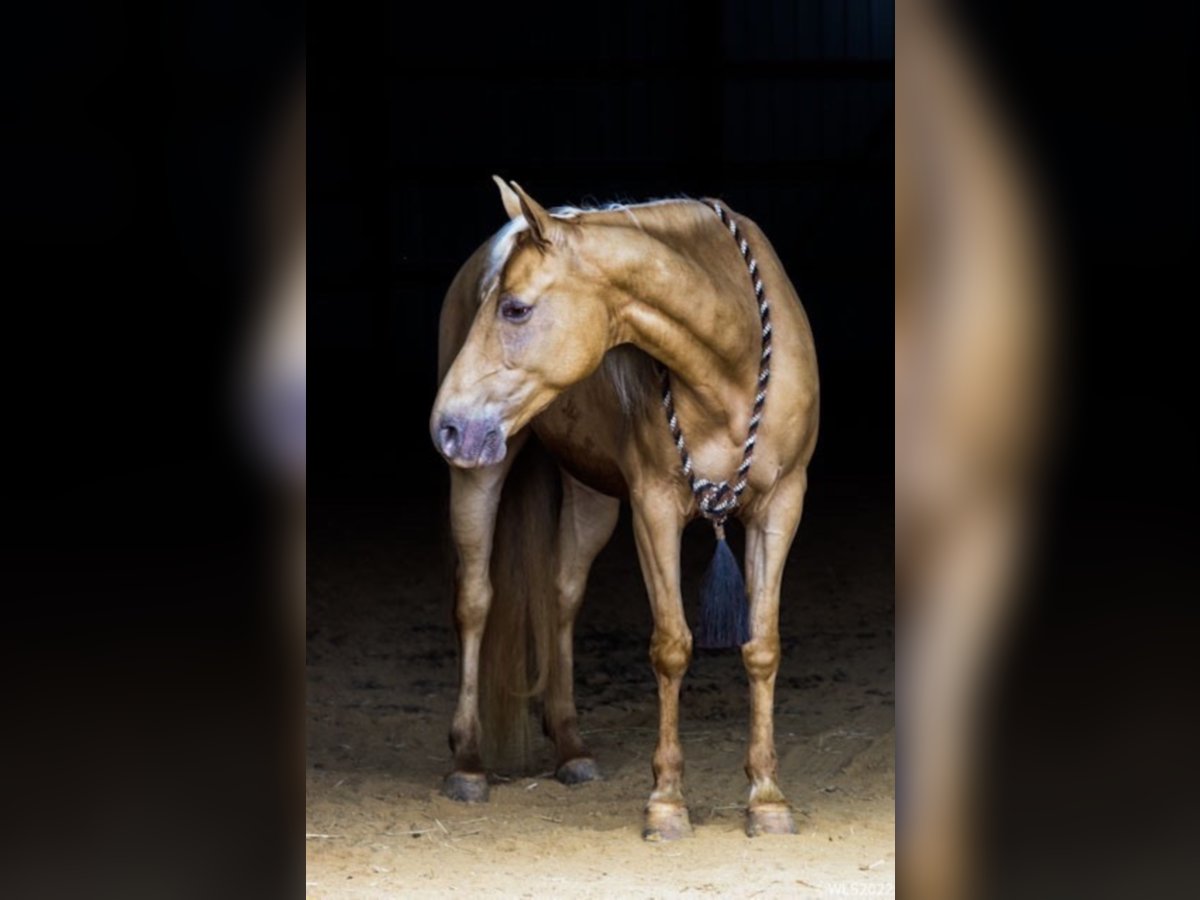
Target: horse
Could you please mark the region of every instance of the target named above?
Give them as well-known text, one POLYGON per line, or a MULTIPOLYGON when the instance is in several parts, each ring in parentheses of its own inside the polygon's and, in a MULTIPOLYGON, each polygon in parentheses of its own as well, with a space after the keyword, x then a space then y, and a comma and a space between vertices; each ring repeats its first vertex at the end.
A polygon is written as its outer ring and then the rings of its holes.
POLYGON ((580 733, 573 693, 573 627, 592 563, 615 529, 622 499, 628 498, 640 567, 654 617, 649 657, 657 680, 660 718, 642 837, 653 842, 692 834, 683 788, 683 755, 678 733, 680 688, 695 642, 684 613, 680 584, 680 543, 684 525, 701 515, 714 523, 721 562, 725 519, 737 516, 745 526, 745 583, 734 580, 745 628, 717 629, 716 641, 739 646, 750 686, 750 725, 745 771, 750 782, 746 834, 796 834, 794 819, 778 781, 773 722, 774 686, 780 660, 778 621, 782 572, 801 517, 819 418, 818 372, 812 331, 799 298, 769 240, 754 222, 717 201, 680 198, 594 208, 544 208, 517 184, 494 177, 509 221, 466 260, 446 293, 439 324, 439 386, 429 422, 432 441, 450 466, 450 529, 457 556, 455 616, 460 648, 460 689, 450 732, 453 766, 441 790, 457 802, 486 802, 489 792, 485 762, 527 749, 528 696, 542 696, 543 729, 556 747, 558 780, 575 785, 601 777, 580 733))

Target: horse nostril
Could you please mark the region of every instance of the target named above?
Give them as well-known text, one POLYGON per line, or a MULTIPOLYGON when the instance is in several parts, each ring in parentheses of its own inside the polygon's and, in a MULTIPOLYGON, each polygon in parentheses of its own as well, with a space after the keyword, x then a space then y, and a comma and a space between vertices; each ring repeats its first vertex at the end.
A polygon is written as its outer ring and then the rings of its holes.
POLYGON ((440 425, 438 431, 438 439, 439 447, 446 456, 453 456, 461 444, 461 434, 459 429, 452 421, 444 419, 440 425))

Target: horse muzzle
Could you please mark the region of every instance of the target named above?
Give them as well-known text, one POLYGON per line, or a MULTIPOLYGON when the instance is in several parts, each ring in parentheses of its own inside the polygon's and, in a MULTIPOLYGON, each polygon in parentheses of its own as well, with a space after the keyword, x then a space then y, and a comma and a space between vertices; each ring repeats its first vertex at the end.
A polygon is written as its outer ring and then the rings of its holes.
POLYGON ((475 417, 451 414, 444 414, 436 420, 432 436, 436 448, 450 464, 463 468, 469 468, 496 465, 506 457, 507 446, 503 427, 497 417, 488 415, 475 417))

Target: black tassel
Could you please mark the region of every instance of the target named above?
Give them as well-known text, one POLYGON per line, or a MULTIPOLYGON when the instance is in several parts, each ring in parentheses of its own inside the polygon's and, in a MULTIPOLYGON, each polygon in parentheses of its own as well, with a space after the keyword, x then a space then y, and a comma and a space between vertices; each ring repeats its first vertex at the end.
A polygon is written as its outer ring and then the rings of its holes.
POLYGON ((748 609, 744 581, 737 562, 725 539, 723 525, 717 524, 715 528, 717 539, 714 555, 702 580, 700 589, 701 595, 700 624, 695 637, 695 645, 700 648, 722 648, 739 647, 749 641, 748 609))

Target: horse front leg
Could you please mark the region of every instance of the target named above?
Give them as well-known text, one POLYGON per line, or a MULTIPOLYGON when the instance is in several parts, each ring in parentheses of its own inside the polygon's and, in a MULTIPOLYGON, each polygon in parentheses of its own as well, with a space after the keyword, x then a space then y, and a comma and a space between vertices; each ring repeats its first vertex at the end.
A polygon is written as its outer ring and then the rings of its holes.
POLYGON ((558 760, 556 778, 565 784, 576 784, 597 779, 600 773, 579 732, 573 681, 573 626, 585 592, 589 572, 594 559, 610 538, 617 522, 620 506, 620 500, 592 490, 563 471, 563 498, 558 534, 556 560, 556 584, 558 619, 556 632, 557 652, 547 688, 545 711, 546 731, 555 743, 558 760))
POLYGON ((692 636, 685 619, 680 588, 680 540, 684 521, 672 492, 664 491, 658 494, 633 493, 633 524, 640 563, 651 604, 654 622, 650 656, 657 680, 660 712, 659 735, 653 758, 654 787, 646 807, 643 837, 650 841, 674 840, 691 834, 691 825, 682 789, 683 755, 678 732, 680 686, 691 657, 692 636))
POLYGON ((800 470, 780 482, 761 513, 747 522, 746 564, 747 590, 750 602, 750 639, 741 650, 749 682, 751 706, 749 739, 745 770, 751 783, 745 832, 752 837, 762 834, 795 834, 796 829, 791 811, 777 781, 777 759, 774 740, 773 717, 774 688, 780 660, 779 603, 783 569, 801 517, 807 481, 806 471, 800 470))
POLYGON ((479 658, 482 639, 493 594, 489 570, 497 511, 504 482, 519 447, 510 445, 509 452, 501 465, 471 469, 451 468, 451 528, 457 556, 455 617, 460 646, 460 689, 449 738, 455 767, 444 779, 443 793, 451 799, 463 802, 486 802, 489 791, 480 750, 479 687, 479 658))

